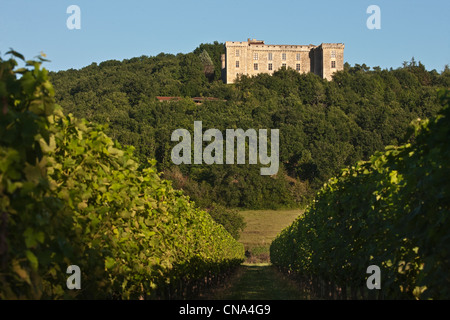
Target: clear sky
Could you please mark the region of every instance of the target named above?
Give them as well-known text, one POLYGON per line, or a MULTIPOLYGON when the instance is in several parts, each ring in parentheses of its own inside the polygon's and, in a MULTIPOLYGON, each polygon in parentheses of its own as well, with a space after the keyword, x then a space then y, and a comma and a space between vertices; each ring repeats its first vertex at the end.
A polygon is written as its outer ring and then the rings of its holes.
POLYGON ((413 57, 424 64, 428 70, 436 69, 439 73, 450 60, 450 0, 310 0, 170 0, 158 1, 136 0, 119 1, 91 0, 0 0, 0 51, 3 56, 11 47, 31 59, 43 51, 52 62, 44 65, 49 70, 79 69, 92 63, 113 59, 121 60, 144 55, 153 56, 161 52, 177 54, 191 52, 201 43, 233 41, 246 41, 248 37, 264 40, 266 44, 319 44, 323 42, 341 42, 345 44, 344 60, 352 65, 356 63, 395 69, 413 57), (368 30, 366 23, 371 14, 365 13, 369 5, 378 5, 381 11, 381 29, 368 30), (68 30, 66 23, 70 15, 66 11, 71 4, 81 8, 81 29, 68 30))

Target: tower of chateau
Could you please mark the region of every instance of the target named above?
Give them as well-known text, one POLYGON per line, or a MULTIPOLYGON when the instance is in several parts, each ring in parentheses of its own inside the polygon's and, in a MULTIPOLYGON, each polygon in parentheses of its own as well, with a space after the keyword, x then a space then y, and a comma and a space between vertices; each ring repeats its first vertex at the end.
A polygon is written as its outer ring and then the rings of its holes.
POLYGON ((312 72, 327 80, 331 80, 333 72, 343 70, 344 58, 344 43, 323 43, 319 46, 313 45, 271 45, 265 44, 263 40, 249 39, 243 42, 227 41, 225 44, 225 53, 222 57, 222 74, 224 82, 228 84, 233 83, 239 75, 246 75, 250 76, 262 73, 267 73, 271 74, 282 67, 291 68, 301 73, 312 72))

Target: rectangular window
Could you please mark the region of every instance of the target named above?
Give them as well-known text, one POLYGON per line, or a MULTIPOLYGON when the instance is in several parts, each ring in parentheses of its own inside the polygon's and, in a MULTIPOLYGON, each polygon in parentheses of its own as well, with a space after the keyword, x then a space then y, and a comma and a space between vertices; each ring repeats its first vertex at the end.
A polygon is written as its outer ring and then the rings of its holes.
POLYGON ((282 63, 282 67, 285 68, 286 68, 286 63, 282 63))
POLYGON ((268 53, 268 60, 273 60, 273 55, 270 51, 270 53, 268 53))
POLYGON ((334 51, 331 51, 331 58, 336 58, 336 51, 332 50, 334 51))
POLYGON ((258 53, 255 52, 254 55, 254 60, 258 60, 258 53))
POLYGON ((301 67, 301 65, 300 64, 296 64, 296 71, 300 71, 301 67))
POLYGON ((286 53, 282 53, 282 60, 286 60, 286 53))
POLYGON ((240 55, 240 50, 236 49, 235 54, 236 57, 239 57, 240 55))
POLYGON ((256 70, 257 72, 258 68, 258 63, 254 63, 254 70, 256 70))
POLYGON ((331 61, 331 68, 336 68, 336 61, 331 61))
POLYGON ((268 64, 268 69, 269 71, 273 70, 273 64, 271 63, 268 64))
POLYGON ((297 53, 296 56, 296 60, 299 61, 301 60, 301 56, 300 53, 297 53))
POLYGON ((239 68, 240 64, 239 65, 239 60, 236 60, 236 68, 239 68))

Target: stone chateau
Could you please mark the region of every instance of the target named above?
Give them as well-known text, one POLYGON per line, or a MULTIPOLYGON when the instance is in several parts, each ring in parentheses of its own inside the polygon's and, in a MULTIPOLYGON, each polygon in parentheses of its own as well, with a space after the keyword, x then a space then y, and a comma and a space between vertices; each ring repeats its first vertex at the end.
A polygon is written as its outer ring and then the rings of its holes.
POLYGON ((271 73, 283 67, 290 68, 302 73, 311 72, 318 75, 327 80, 331 80, 333 72, 343 70, 344 58, 344 43, 323 43, 318 46, 314 45, 273 45, 265 44, 263 40, 248 39, 248 41, 241 42, 229 41, 225 42, 225 53, 222 57, 222 75, 224 82, 228 84, 233 83, 239 75, 246 75, 250 76, 262 73, 271 73))

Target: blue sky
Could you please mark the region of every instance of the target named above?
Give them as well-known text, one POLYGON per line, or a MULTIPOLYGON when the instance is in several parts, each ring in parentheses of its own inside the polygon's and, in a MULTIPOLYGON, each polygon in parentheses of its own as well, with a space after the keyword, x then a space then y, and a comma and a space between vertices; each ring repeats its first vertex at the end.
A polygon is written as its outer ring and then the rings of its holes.
POLYGON ((396 68, 401 66, 403 61, 409 61, 413 56, 424 64, 428 70, 442 71, 445 65, 450 63, 450 0, 370 0, 317 0, 313 1, 289 0, 175 0, 155 1, 133 0, 122 1, 90 0, 0 0, 0 51, 2 55, 11 48, 31 59, 43 51, 52 62, 44 65, 49 70, 79 69, 92 63, 113 59, 122 60, 143 55, 152 56, 162 52, 177 54, 191 52, 201 43, 233 41, 245 41, 248 37, 263 40, 268 44, 319 44, 323 42, 345 42, 344 60, 352 65, 356 63, 385 68, 396 68), (69 5, 78 5, 81 10, 81 30, 69 30, 65 23, 69 16, 66 12, 69 5), (381 30, 369 30, 365 24, 370 15, 365 12, 369 5, 378 5, 381 10, 381 30))

